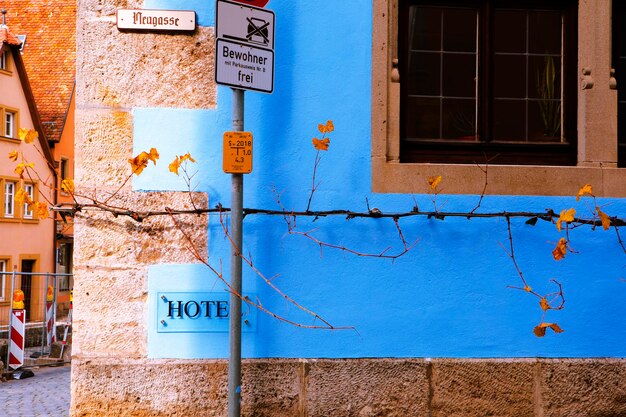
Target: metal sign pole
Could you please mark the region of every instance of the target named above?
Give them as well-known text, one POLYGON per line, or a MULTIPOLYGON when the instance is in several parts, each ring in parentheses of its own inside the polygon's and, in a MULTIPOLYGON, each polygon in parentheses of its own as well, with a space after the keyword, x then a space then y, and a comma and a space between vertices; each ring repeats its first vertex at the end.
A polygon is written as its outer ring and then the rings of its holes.
MULTIPOLYGON (((243 191, 243 174, 232 174, 230 232, 232 236, 231 255, 231 284, 229 323, 229 361, 228 384, 228 417, 240 417, 241 388, 241 327, 242 263, 240 251, 242 251, 243 191)), ((244 90, 232 89, 233 93, 232 123, 233 131, 241 132, 244 128, 244 90)))

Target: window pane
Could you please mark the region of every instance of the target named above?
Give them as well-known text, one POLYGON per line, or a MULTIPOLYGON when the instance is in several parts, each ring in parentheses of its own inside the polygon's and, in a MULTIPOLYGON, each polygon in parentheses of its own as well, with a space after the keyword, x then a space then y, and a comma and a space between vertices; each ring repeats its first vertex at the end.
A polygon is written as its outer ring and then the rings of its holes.
POLYGON ((13 217, 14 211, 14 199, 15 187, 15 183, 11 182, 6 182, 5 185, 5 217, 13 217))
POLYGON ((443 55, 443 73, 442 78, 443 96, 462 97, 475 97, 476 91, 475 73, 476 67, 476 58, 475 54, 458 54, 448 53, 443 55))
POLYGON ((560 11, 530 11, 528 15, 529 47, 529 52, 539 54, 561 54, 561 40, 562 20, 560 11))
POLYGON ((407 105, 410 110, 406 112, 406 116, 405 125, 407 138, 440 138, 440 100, 432 98, 409 98, 407 105))
POLYGON ((410 54, 410 58, 408 64, 408 75, 406 84, 407 88, 408 95, 421 95, 440 96, 440 69, 441 54, 437 53, 419 53, 415 52, 410 54))
POLYGON ((494 58, 494 96, 497 98, 526 98, 526 93, 527 78, 526 69, 526 57, 522 55, 496 55, 494 58))
POLYGON ((495 100, 494 111, 493 109, 494 117, 493 123, 494 127, 494 139, 497 141, 525 141, 526 137, 526 102, 519 100, 495 100))
POLYGON ((542 100, 533 100, 529 102, 528 140, 531 141, 543 142, 547 141, 558 142, 561 140, 561 104, 559 100, 550 101, 542 100))
POLYGON ((409 10, 409 48, 413 50, 420 50, 441 51, 441 8, 413 6, 409 10))
POLYGON ((470 9, 449 8, 443 10, 443 50, 457 52, 476 52, 476 35, 477 11, 470 9))
POLYGON ((476 103, 475 99, 444 99, 442 106, 443 128, 443 138, 447 139, 470 140, 475 140, 476 134, 476 103))
POLYGON ((496 10, 494 16, 494 52, 507 52, 522 53, 526 52, 526 36, 527 32, 526 11, 496 10))
POLYGON ((560 57, 548 56, 531 56, 529 59, 529 97, 545 99, 561 99, 561 64, 560 57))

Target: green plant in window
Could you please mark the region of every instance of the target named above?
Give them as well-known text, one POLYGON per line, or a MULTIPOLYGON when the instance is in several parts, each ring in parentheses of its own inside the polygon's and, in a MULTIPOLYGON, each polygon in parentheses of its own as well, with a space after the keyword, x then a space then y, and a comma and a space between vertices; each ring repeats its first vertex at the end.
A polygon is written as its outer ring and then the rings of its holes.
POLYGON ((537 91, 539 99, 538 103, 544 130, 544 136, 549 137, 560 137, 561 121, 561 100, 557 95, 556 82, 557 80, 554 59, 551 55, 544 58, 544 64, 542 68, 537 69, 537 91))

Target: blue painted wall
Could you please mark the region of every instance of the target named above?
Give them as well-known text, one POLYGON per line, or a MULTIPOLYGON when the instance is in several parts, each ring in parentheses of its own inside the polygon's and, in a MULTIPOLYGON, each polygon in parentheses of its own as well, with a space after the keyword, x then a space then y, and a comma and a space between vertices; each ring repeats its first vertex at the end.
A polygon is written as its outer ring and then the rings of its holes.
MULTIPOLYGON (((523 220, 513 222, 517 259, 531 286, 539 293, 552 292, 551 277, 563 283, 567 307, 561 311, 549 311, 544 321, 557 322, 566 332, 537 339, 531 330, 542 319, 537 299, 507 286, 520 284, 516 270, 499 243, 509 244, 505 219, 410 219, 400 221, 406 239, 418 242, 411 252, 396 261, 362 258, 326 248, 321 255, 316 244, 302 237, 288 235, 283 219, 252 216, 245 219, 244 251, 267 276, 280 275, 272 281, 293 298, 337 326, 355 326, 355 331, 327 331, 299 329, 258 313, 257 332, 243 335, 243 355, 252 357, 626 357, 626 331, 624 326, 626 286, 626 259, 613 232, 577 229, 569 235, 578 254, 570 254, 557 264, 550 253, 561 236, 551 224, 525 225, 523 220)), ((282 203, 289 209, 301 210, 306 207, 315 155, 310 139, 318 134, 316 125, 332 118, 336 128, 318 171, 320 185, 311 208, 366 210, 365 200, 384 211, 409 211, 416 202, 423 211, 433 207, 430 195, 379 195, 371 192, 371 2, 359 0, 319 0, 315 2, 272 0, 267 6, 276 12, 275 89, 272 95, 250 92, 245 95, 245 127, 255 135, 254 173, 245 176, 245 207, 278 208, 272 189, 280 190, 282 203)), ((160 165, 150 167, 132 183, 136 190, 168 190, 185 189, 181 179, 167 172, 167 164, 177 155, 189 152, 198 160, 197 188, 208 193, 211 207, 219 203, 229 207, 231 178, 221 171, 222 133, 231 129, 231 91, 218 86, 217 109, 205 110, 134 108, 136 153, 156 146, 161 154, 160 165)), ((160 291, 214 291, 222 288, 206 267, 195 265, 153 265, 149 272, 150 299, 149 350, 150 357, 219 358, 228 356, 228 335, 224 333, 164 334, 156 332, 155 294, 160 291)), ((320 219, 314 223, 301 217, 298 221, 299 230, 315 229, 319 239, 367 252, 378 252, 391 245, 394 252, 402 249, 392 220, 320 219)), ((571 198, 488 196, 480 207, 484 212, 500 210, 558 211, 572 207, 585 214, 586 205, 571 198)), ((244 291, 257 294, 266 308, 307 324, 318 324, 271 291, 252 271, 244 267, 244 291)), ((144 8, 196 9, 200 25, 214 25, 214 1, 146 0, 144 8)), ((228 277, 229 249, 217 217, 209 218, 209 260, 217 267, 221 258, 228 277)), ((437 201, 450 211, 473 209, 479 196, 439 196, 437 201)), ((611 215, 625 216, 626 201, 611 198, 604 210, 611 215)))

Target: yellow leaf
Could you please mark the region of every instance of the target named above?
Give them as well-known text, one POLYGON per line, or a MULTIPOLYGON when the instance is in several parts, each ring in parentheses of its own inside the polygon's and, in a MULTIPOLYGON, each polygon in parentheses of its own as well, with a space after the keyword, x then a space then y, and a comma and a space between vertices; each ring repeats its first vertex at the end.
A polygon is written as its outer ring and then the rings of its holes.
POLYGON ((188 160, 193 163, 196 163, 196 160, 189 154, 191 153, 187 153, 181 157, 181 162, 185 160, 188 160))
POLYGON ((576 197, 576 201, 579 201, 581 196, 588 195, 593 196, 592 186, 590 184, 586 184, 581 188, 580 188, 578 192, 576 197))
POLYGON ((179 157, 180 156, 176 156, 174 161, 172 161, 169 165, 169 171, 175 173, 176 175, 180 175, 178 174, 178 170, 180 167, 181 161, 179 157))
POLYGON ((38 138, 38 132, 32 129, 20 128, 18 131, 18 135, 19 139, 24 141, 26 143, 31 143, 36 139, 38 138))
POLYGON ((74 193, 74 181, 71 179, 64 179, 61 184, 61 190, 68 193, 74 193))
POLYGON ((442 180, 442 176, 430 176, 428 180, 428 184, 429 184, 432 190, 435 190, 442 180))
POLYGON ((550 309, 551 308, 549 304, 549 303, 545 297, 542 297, 540 301, 540 306, 544 312, 550 309))
POLYGON ((562 260, 566 255, 567 251, 567 241, 565 238, 561 238, 557 244, 556 248, 552 251, 553 256, 556 261, 562 260))
POLYGON ((182 163, 187 160, 193 163, 196 163, 196 160, 189 154, 191 153, 187 153, 185 154, 180 156, 176 156, 174 160, 169 165, 169 171, 178 175, 178 171, 182 163))
POLYGON ((44 202, 35 202, 34 204, 34 208, 36 212, 39 219, 46 219, 49 215, 48 211, 48 207, 46 203, 44 202))
POLYGON ((525 284, 524 289, 527 292, 531 292, 532 290, 530 286, 526 285, 525 284))
POLYGON ((564 222, 568 223, 574 221, 574 217, 576 212, 577 211, 573 208, 570 209, 561 211, 560 215, 556 223, 556 226, 559 232, 562 228, 562 223, 564 222))
POLYGON ((148 155, 148 159, 154 162, 153 163, 155 166, 156 164, 156 160, 159 159, 159 155, 157 150, 156 148, 152 148, 151 147, 150 152, 148 155))
POLYGON ((8 154, 10 160, 14 162, 16 162, 18 158, 19 154, 18 151, 13 151, 8 154))
POLYGON ((16 193, 14 198, 16 203, 20 205, 26 202, 27 204, 31 204, 32 202, 29 195, 28 194, 23 188, 19 188, 16 193))
POLYGON ((328 138, 321 139, 321 140, 313 137, 312 142, 314 146, 316 148, 314 149, 327 151, 329 147, 330 139, 328 138))
POLYGON ((604 230, 608 230, 609 229, 611 224, 611 220, 609 216, 605 213, 601 211, 600 207, 596 207, 597 212, 602 224, 604 230))
POLYGON ((132 169, 132 173, 137 174, 135 175, 140 175, 144 168, 146 168, 149 160, 154 160, 152 155, 144 151, 132 159, 127 160, 131 165, 132 169))
POLYGON ((15 166, 14 173, 20 177, 21 178, 23 178, 23 173, 26 169, 30 168, 34 168, 34 163, 26 163, 22 162, 15 166))
POLYGON ((533 331, 534 333, 537 337, 541 337, 545 336, 546 332, 547 327, 548 328, 552 329, 555 333, 562 333, 564 330, 556 323, 543 323, 542 321, 542 323, 535 327, 533 331))

